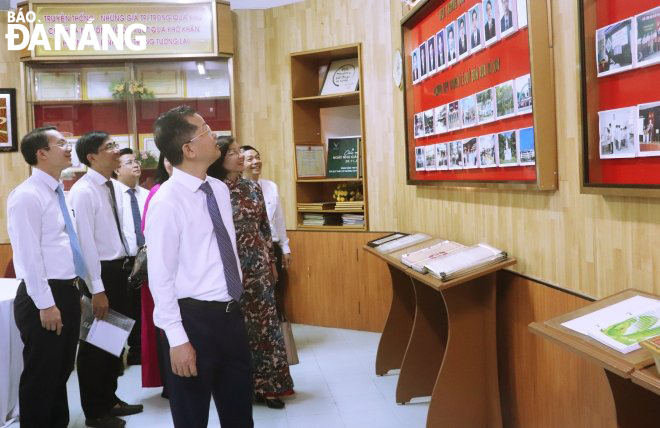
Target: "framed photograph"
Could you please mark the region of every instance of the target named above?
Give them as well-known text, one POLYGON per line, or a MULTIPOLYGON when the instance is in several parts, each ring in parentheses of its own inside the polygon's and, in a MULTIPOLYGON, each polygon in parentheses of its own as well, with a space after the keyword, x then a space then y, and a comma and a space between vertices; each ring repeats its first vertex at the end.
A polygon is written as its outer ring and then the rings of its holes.
POLYGON ((125 72, 123 68, 103 69, 93 68, 95 69, 83 69, 84 82, 83 91, 83 99, 90 100, 102 100, 113 99, 112 94, 113 90, 112 86, 122 81, 125 77, 125 72))
POLYGON ((77 71, 39 71, 34 73, 35 83, 36 101, 67 100, 82 100, 81 81, 81 73, 77 71))
POLYGON ((499 32, 499 37, 504 38, 516 32, 517 30, 517 0, 498 0, 499 4, 499 15, 500 19, 499 32))
POLYGON ((13 88, 0 88, 0 152, 14 152, 18 151, 18 134, 16 110, 16 90, 13 88))
POLYGON ((521 29, 527 26, 528 24, 527 0, 516 0, 517 4, 517 14, 518 28, 521 29))
POLYGON ((519 154, 519 165, 534 165, 536 160, 536 156, 534 140, 534 130, 532 126, 528 128, 520 129, 518 132, 519 154))
POLYGON ((184 71, 185 98, 191 98, 230 97, 230 81, 227 69, 223 68, 213 69, 209 67, 205 67, 205 74, 200 74, 198 70, 188 70, 184 71))
POLYGON ((463 156, 464 168, 479 168, 479 157, 478 142, 476 137, 472 137, 463 141, 463 156))
POLYGON ((296 166, 297 178, 309 178, 326 177, 326 172, 325 159, 326 159, 324 146, 318 145, 319 146, 296 145, 296 166))
POLYGON ((481 3, 478 3, 470 9, 468 13, 469 18, 470 34, 470 49, 471 53, 475 53, 482 49, 484 40, 484 38, 482 33, 484 28, 483 21, 483 9, 481 3))
POLYGON ((437 166, 435 145, 428 145, 424 147, 425 165, 425 170, 429 171, 433 171, 437 169, 437 166))
POLYGON ((644 157, 649 156, 660 156, 660 102, 654 102, 656 103, 642 104, 638 106, 638 119, 637 124, 638 146, 638 156, 644 157))
POLYGON ((359 69, 358 57, 345 59, 335 60, 330 62, 321 91, 321 95, 337 94, 356 91, 358 89, 360 72, 359 69))
POLYGON ((436 35, 436 41, 437 63, 437 67, 438 71, 444 70, 447 65, 446 52, 445 33, 443 28, 436 35))
POLYGON ((442 105, 434 109, 434 128, 436 134, 442 134, 448 132, 447 115, 447 105, 442 105))
POLYGON ((636 156, 637 150, 635 143, 637 115, 637 106, 603 111, 599 112, 599 132, 600 154, 600 159, 617 158, 628 158, 636 156))
POLYGON ((420 79, 419 60, 419 48, 418 48, 413 51, 411 58, 411 62, 412 80, 413 84, 417 84, 418 83, 420 79))
POLYGON ((461 100, 461 108, 463 119, 463 127, 465 128, 477 125, 478 121, 477 98, 475 93, 466 97, 461 100))
POLYGON ((497 146, 496 141, 497 137, 496 134, 490 134, 488 135, 480 136, 478 140, 479 159, 480 167, 483 168, 490 168, 497 167, 497 146))
POLYGON ((514 88, 514 82, 512 80, 503 83, 495 87, 496 97, 496 116, 498 120, 510 117, 515 115, 514 88))
POLYGON ((157 167, 160 156, 160 152, 155 143, 155 139, 153 134, 150 133, 146 134, 139 134, 138 139, 138 151, 139 153, 138 158, 142 163, 142 167, 145 169, 152 169, 157 167))
POLYGON ((436 154, 437 170, 447 170, 449 167, 448 155, 447 144, 445 143, 439 143, 435 145, 436 154))
POLYGON ((462 127, 462 119, 460 107, 460 100, 456 100, 447 104, 448 124, 448 130, 451 131, 459 129, 462 127))
POLYGON ((458 52, 458 59, 461 60, 470 54, 470 49, 468 39, 468 22, 467 13, 463 13, 465 14, 460 15, 456 22, 457 22, 458 34, 458 40, 457 44, 458 52))
POLYGON ((131 148, 135 150, 136 148, 133 142, 133 135, 119 134, 117 135, 111 135, 111 137, 119 146, 119 150, 126 148, 131 148))
POLYGON ((498 138, 498 165, 502 167, 518 166, 518 158, 517 151, 518 153, 517 134, 515 130, 502 132, 497 134, 498 138))
POLYGON ((435 46, 435 36, 432 36, 426 41, 428 60, 427 58, 428 71, 427 75, 430 76, 435 74, 437 70, 436 69, 436 64, 437 56, 435 46))
POLYGON ((423 113, 424 127, 424 135, 427 136, 433 135, 435 134, 434 127, 434 109, 429 109, 423 113))
POLYGON ((494 88, 489 88, 485 90, 476 94, 477 107, 478 121, 480 125, 485 123, 492 122, 495 118, 494 88))
POLYGON ((446 45, 447 53, 447 65, 452 65, 456 62, 458 58, 457 53, 457 44, 456 25, 456 21, 455 21, 448 24, 446 28, 446 33, 447 41, 446 45))
POLYGON ((516 104, 515 109, 518 115, 530 113, 532 112, 532 91, 531 76, 532 75, 528 74, 517 78, 516 77, 514 86, 516 91, 516 104))
POLYGON ((67 142, 71 144, 72 148, 71 153, 71 159, 72 165, 68 168, 63 171, 63 175, 66 175, 68 173, 83 172, 87 172, 87 166, 81 162, 77 154, 76 149, 76 144, 80 137, 81 136, 64 136, 64 138, 67 142))
POLYGON ((484 26, 484 38, 485 46, 488 46, 494 43, 498 40, 499 29, 498 20, 499 22, 498 6, 499 0, 483 0, 484 26))
POLYGON ((596 38, 595 36, 597 63, 597 76, 601 77, 621 72, 632 69, 633 65, 633 51, 632 34, 633 19, 629 18, 596 30, 596 38))
POLYGON ((635 65, 641 67, 652 65, 660 62, 660 6, 636 16, 635 19, 636 52, 635 65))
POLYGON ((426 41, 419 46, 420 64, 420 80, 422 80, 426 79, 427 75, 427 58, 426 41))
POLYGON ((422 147, 417 147, 415 148, 416 160, 416 170, 419 171, 424 171, 425 169, 424 148, 422 147))
POLYGON ((423 117, 423 113, 416 113, 414 116, 414 137, 416 138, 420 138, 425 136, 424 129, 423 117))
POLYGON ((184 96, 184 86, 178 68, 164 66, 157 68, 143 68, 138 70, 138 80, 142 82, 145 88, 153 91, 155 98, 180 98, 184 96))
POLYGON ((449 169, 463 169, 463 144, 461 140, 448 143, 449 147, 449 169))

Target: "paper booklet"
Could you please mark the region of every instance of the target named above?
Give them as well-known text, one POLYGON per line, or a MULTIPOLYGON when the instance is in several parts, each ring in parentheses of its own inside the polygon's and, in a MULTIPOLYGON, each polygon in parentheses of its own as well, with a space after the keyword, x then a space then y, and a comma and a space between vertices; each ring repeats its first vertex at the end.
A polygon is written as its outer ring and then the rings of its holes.
POLYGON ((457 249, 446 255, 432 260, 424 265, 424 270, 442 281, 447 281, 482 267, 499 262, 507 258, 507 253, 486 244, 477 244, 477 245, 457 249))
POLYGON ((111 309, 103 320, 98 320, 93 316, 91 300, 86 295, 82 300, 82 309, 80 333, 79 339, 89 343, 114 355, 119 357, 122 351, 135 322, 134 320, 119 313, 111 309))
POLYGON ((628 313, 624 319, 619 318, 617 322, 602 327, 599 325, 589 332, 589 335, 600 342, 625 354, 641 348, 639 342, 656 336, 660 336, 660 301, 656 306, 647 310, 636 313, 628 313))
POLYGON ((428 239, 430 236, 426 234, 420 233, 414 233, 416 234, 407 235, 390 241, 376 247, 376 250, 382 253, 386 253, 398 250, 412 245, 418 242, 428 239))
POLYGON ((464 245, 451 241, 445 240, 434 245, 420 250, 401 255, 401 262, 405 265, 421 273, 425 273, 425 265, 433 260, 451 253, 465 247, 464 245))

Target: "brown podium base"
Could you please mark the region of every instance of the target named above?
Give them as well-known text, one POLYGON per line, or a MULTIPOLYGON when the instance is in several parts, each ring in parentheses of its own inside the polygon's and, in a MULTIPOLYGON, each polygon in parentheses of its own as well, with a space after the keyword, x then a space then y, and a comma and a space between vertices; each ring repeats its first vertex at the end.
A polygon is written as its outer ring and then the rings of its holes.
POLYGON ((640 386, 635 384, 629 379, 624 378, 607 370, 605 370, 615 403, 617 419, 617 424, 619 428, 656 428, 660 426, 660 396, 640 386))

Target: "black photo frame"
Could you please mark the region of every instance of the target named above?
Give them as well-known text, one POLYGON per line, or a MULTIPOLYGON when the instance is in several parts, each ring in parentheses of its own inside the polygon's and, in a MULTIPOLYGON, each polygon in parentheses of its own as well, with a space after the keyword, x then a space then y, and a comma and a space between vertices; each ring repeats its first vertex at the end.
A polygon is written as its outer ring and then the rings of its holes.
POLYGON ((0 152, 14 152, 18 151, 18 135, 16 109, 16 89, 12 88, 0 88, 0 152))

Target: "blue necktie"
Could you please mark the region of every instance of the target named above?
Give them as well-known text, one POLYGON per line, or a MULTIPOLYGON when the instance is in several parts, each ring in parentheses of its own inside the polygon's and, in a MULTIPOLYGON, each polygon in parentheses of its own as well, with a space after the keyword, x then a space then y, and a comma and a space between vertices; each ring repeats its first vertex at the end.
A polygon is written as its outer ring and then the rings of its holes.
POLYGON ((235 255, 229 235, 222 220, 222 217, 212 189, 208 182, 203 182, 199 189, 206 193, 207 199, 207 206, 212 222, 224 269, 228 292, 232 299, 239 301, 243 291, 243 287, 237 265, 235 255))
POLYGON ((139 248, 145 244, 145 239, 143 234, 141 230, 141 217, 140 213, 137 199, 135 195, 136 189, 130 189, 128 190, 130 197, 132 214, 136 238, 137 247, 139 248))
POLYGON ((84 279, 87 277, 87 272, 82 255, 82 252, 77 235, 73 226, 65 200, 62 188, 58 185, 55 191, 57 194, 60 207, 65 224, 65 229, 70 241, 71 251, 72 249, 75 271, 76 275, 84 279))

